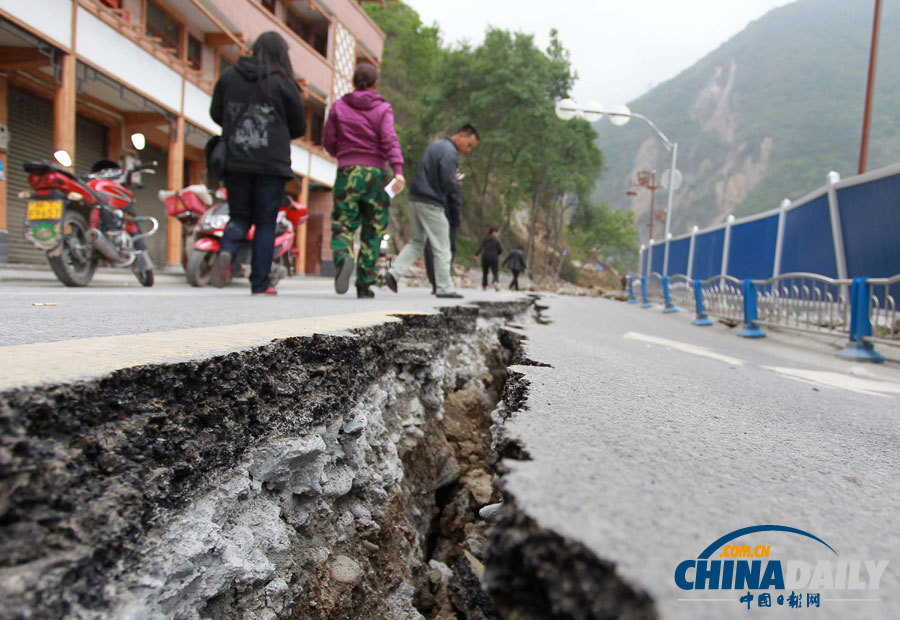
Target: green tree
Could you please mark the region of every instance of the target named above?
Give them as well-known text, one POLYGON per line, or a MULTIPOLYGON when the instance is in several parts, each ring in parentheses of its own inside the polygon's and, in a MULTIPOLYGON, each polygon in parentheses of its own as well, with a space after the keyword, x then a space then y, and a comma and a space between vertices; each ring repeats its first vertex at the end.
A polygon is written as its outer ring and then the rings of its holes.
POLYGON ((630 268, 636 265, 638 253, 637 239, 638 235, 632 210, 618 211, 611 209, 606 202, 601 203, 583 202, 576 207, 568 228, 568 237, 579 259, 588 263, 600 262, 605 263, 611 261, 618 268, 630 268))
POLYGON ((514 213, 527 208, 529 257, 534 257, 537 238, 553 248, 545 256, 557 255, 564 241, 565 221, 573 206, 585 200, 604 164, 594 130, 585 121, 563 122, 554 115, 555 100, 566 96, 575 79, 568 54, 554 30, 550 34, 550 44, 545 51, 536 46, 533 36, 489 27, 480 46, 465 44, 450 48, 441 46, 439 28, 423 26, 416 11, 399 1, 384 9, 370 5, 366 9, 388 36, 385 43, 380 90, 393 105, 410 174, 428 142, 448 134, 463 123, 472 123, 482 136, 477 148, 461 159, 461 171, 467 174, 462 186, 463 214, 459 240, 461 260, 467 260, 465 249, 490 226, 498 226, 508 242, 514 213))

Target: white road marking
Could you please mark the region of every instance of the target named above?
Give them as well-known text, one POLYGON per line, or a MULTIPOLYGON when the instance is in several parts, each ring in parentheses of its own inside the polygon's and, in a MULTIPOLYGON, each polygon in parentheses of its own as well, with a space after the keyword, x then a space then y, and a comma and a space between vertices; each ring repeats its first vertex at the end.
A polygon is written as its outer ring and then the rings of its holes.
POLYGON ((763 366, 762 368, 788 377, 797 380, 812 384, 847 390, 862 394, 886 397, 890 397, 889 394, 900 394, 900 384, 861 378, 857 376, 849 375, 835 372, 781 367, 763 366))
POLYGON ((629 332, 624 335, 624 338, 646 342, 675 349, 687 353, 720 361, 735 366, 741 366, 745 363, 743 360, 717 353, 709 349, 695 345, 634 332, 629 332))

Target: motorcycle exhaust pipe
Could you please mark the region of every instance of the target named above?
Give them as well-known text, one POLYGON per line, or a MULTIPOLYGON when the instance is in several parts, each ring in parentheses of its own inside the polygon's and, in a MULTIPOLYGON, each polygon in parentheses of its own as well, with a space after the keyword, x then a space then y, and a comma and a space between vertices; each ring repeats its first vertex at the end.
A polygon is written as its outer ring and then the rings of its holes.
POLYGON ((115 247, 98 228, 92 228, 87 231, 88 238, 91 243, 104 258, 114 263, 120 263, 124 260, 115 247))

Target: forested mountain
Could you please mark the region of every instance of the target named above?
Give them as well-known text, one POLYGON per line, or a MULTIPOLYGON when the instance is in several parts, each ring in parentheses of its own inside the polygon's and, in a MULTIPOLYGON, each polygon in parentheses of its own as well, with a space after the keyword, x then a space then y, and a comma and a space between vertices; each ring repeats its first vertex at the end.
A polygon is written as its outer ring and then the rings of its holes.
MULTIPOLYGON (((874 0, 799 0, 789 5, 774 9, 693 66, 629 104, 631 110, 651 118, 678 146, 678 167, 685 181, 674 197, 672 232, 677 236, 696 224, 703 227, 723 221, 728 214, 739 216, 776 208, 784 197, 796 199, 824 184, 827 171, 836 170, 844 177, 856 174, 861 134, 874 0)), ((636 120, 623 127, 614 127, 604 119, 595 124, 607 166, 593 195, 618 210, 635 209, 643 241, 647 238, 650 192, 641 188, 635 197, 625 195, 639 170, 668 169, 669 155, 650 128, 636 120)), ((900 161, 900 36, 900 2, 884 1, 868 164, 870 170, 900 161)), ((656 206, 665 208, 665 190, 657 192, 656 206)), ((661 227, 655 227, 654 236, 661 239, 661 227)))

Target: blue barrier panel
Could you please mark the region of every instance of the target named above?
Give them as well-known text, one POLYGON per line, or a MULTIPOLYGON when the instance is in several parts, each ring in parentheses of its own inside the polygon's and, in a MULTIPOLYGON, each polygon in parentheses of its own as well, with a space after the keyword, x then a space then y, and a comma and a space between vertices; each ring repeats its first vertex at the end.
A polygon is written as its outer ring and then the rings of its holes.
POLYGON ((665 250, 665 245, 661 243, 653 245, 651 272, 662 273, 663 269, 665 250))
POLYGON ((696 235, 692 279, 704 280, 721 273, 722 254, 724 246, 724 240, 725 232, 723 228, 713 231, 696 235))
MULTIPOLYGON (((878 278, 889 277, 900 273, 900 190, 900 174, 857 185, 838 189, 837 193, 843 231, 848 274, 850 278, 861 277, 878 278)), ((900 299, 900 285, 891 286, 891 293, 895 299, 900 299)))
POLYGON ((817 274, 832 278, 837 278, 837 274, 833 240, 827 194, 786 212, 781 265, 780 273, 789 273, 804 272, 817 274))
POLYGON ((747 278, 762 279, 771 277, 773 272, 778 224, 778 214, 750 222, 732 224, 728 264, 728 275, 742 280, 747 278))
POLYGON ((668 275, 681 274, 687 275, 687 271, 690 243, 690 237, 681 239, 670 241, 669 252, 668 275))

